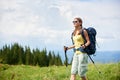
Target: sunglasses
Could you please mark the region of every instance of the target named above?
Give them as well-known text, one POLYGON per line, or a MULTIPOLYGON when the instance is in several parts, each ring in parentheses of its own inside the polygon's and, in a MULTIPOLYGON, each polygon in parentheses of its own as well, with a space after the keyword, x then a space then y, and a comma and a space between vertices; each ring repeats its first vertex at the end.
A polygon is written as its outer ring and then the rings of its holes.
POLYGON ((73 23, 77 23, 79 21, 73 21, 73 23))

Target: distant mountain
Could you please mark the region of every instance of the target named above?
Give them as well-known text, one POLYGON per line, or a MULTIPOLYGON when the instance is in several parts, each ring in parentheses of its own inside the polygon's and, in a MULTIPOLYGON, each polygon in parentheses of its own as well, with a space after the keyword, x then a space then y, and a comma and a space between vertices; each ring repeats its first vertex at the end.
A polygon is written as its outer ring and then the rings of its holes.
MULTIPOLYGON (((94 55, 91 56, 95 63, 113 63, 120 62, 120 51, 98 51, 95 53, 95 57, 94 55)), ((67 54, 69 61, 70 62, 71 62, 73 54, 73 51, 68 51, 67 54)), ((61 53, 61 57, 63 61, 65 60, 64 56, 64 52, 59 52, 61 53)), ((89 58, 89 62, 92 62, 90 60, 89 58)))
POLYGON ((102 52, 98 51, 100 52, 96 52, 96 56, 92 56, 92 58, 93 58, 95 62, 106 63, 113 63, 120 62, 120 51, 100 51, 102 52))

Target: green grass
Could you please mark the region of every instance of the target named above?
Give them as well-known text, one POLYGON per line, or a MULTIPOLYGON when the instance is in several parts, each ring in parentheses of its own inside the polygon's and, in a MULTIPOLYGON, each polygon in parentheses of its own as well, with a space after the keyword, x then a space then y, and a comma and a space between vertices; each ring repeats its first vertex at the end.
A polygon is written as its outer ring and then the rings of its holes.
MULTIPOLYGON (((67 68, 64 66, 59 66, 43 67, 34 66, 22 65, 14 65, 0 64, 0 80, 69 80, 70 78, 70 74, 71 66, 68 66, 67 68)), ((89 80, 120 80, 120 63, 112 63, 108 64, 96 64, 96 65, 98 68, 102 73, 100 75, 94 66, 93 64, 89 64, 88 69, 89 69, 87 73, 87 76, 89 80)), ((79 76, 77 74, 77 79, 75 80, 81 80, 79 76)))

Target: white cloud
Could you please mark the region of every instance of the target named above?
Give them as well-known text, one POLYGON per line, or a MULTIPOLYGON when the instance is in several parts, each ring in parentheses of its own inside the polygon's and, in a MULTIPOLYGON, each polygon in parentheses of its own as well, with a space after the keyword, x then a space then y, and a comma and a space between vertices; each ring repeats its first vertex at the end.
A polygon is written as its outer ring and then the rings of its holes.
MULTIPOLYGON (((110 3, 102 1, 80 1, 78 0, 74 1, 70 0, 60 1, 51 1, 43 0, 45 1, 39 0, 35 0, 37 1, 31 0, 1 0, 0 7, 0 18, 1 16, 0 23, 0 33, 2 37, 1 37, 3 41, 13 42, 16 41, 26 40, 26 44, 29 44, 29 41, 27 41, 28 39, 32 41, 32 45, 38 45, 38 42, 43 45, 45 45, 50 46, 50 45, 59 47, 65 44, 68 45, 70 45, 70 36, 73 28, 72 21, 74 17, 78 16, 82 17, 82 18, 84 22, 84 26, 94 26, 97 30, 98 34, 97 35, 97 39, 100 44, 106 43, 109 44, 105 41, 110 40, 107 42, 111 43, 112 41, 116 41, 120 40, 119 34, 119 28, 120 22, 119 24, 120 19, 119 14, 120 16, 119 5, 119 4, 115 2, 115 3, 110 2, 110 3)), ((49 47, 52 48, 54 47, 49 47)))

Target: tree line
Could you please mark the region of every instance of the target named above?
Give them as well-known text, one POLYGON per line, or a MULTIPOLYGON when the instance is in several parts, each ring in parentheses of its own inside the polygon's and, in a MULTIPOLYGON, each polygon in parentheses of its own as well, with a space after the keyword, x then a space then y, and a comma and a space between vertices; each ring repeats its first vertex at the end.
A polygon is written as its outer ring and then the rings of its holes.
POLYGON ((62 60, 58 52, 56 56, 54 51, 48 51, 48 53, 45 47, 43 50, 39 50, 38 48, 34 49, 31 50, 29 46, 22 47, 22 46, 17 43, 15 43, 11 45, 4 45, 0 50, 0 63, 14 65, 22 64, 27 65, 32 65, 36 66, 37 65, 41 67, 46 66, 50 66, 54 65, 58 66, 63 65, 62 60))

